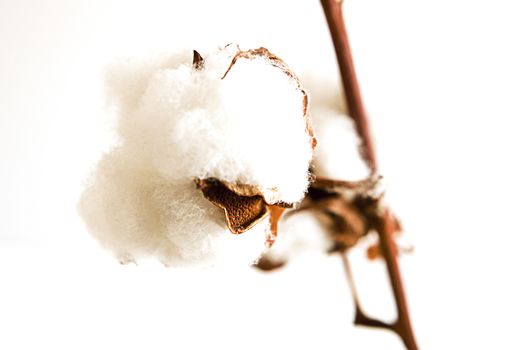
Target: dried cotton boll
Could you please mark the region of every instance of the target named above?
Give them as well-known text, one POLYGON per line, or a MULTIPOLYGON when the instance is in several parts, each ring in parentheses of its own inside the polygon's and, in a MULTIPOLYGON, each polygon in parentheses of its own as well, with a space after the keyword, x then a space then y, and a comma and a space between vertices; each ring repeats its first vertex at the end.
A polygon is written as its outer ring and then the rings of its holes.
POLYGON ((315 143, 307 117, 307 96, 299 81, 284 63, 264 49, 241 51, 232 44, 205 57, 201 64, 195 65, 190 56, 168 56, 137 64, 136 70, 128 61, 124 67, 114 66, 110 76, 110 95, 118 114, 117 127, 120 145, 102 158, 79 202, 79 211, 88 229, 103 246, 112 250, 123 262, 153 255, 169 266, 205 266, 224 263, 247 264, 255 261, 274 237, 275 222, 286 206, 301 200, 308 186, 310 160, 315 143), (258 207, 261 213, 253 217, 251 212, 258 207), (223 204, 224 197, 234 203, 223 204), (244 210, 249 214, 234 217, 244 210), (240 226, 234 226, 242 218, 240 226))
POLYGON ((310 112, 318 143, 314 156, 313 167, 315 175, 336 179, 353 181, 367 178, 369 174, 368 167, 359 154, 360 139, 357 134, 353 120, 347 115, 339 82, 311 76, 306 76, 305 85, 311 92, 311 107, 310 112))

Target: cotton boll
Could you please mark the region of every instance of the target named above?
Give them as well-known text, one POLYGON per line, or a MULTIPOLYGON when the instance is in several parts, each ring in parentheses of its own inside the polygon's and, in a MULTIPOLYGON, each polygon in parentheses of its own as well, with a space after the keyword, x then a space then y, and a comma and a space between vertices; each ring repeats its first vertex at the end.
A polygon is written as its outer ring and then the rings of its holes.
POLYGON ((311 91, 311 107, 310 111, 313 125, 318 143, 314 156, 313 165, 315 174, 319 176, 343 180, 360 180, 369 176, 369 170, 359 153, 360 138, 357 134, 353 120, 347 115, 339 82, 323 78, 310 76, 307 75, 304 81, 306 87, 311 91))
POLYGON ((280 224, 279 236, 274 245, 265 253, 265 257, 271 261, 276 262, 286 262, 302 254, 325 254, 331 247, 333 243, 328 236, 326 230, 316 216, 311 212, 303 211, 305 212, 296 212, 286 215, 282 220, 280 224))
POLYGON ((119 146, 102 158, 80 200, 79 210, 88 228, 102 245, 112 250, 122 260, 130 261, 146 256, 157 256, 165 265, 182 266, 206 266, 218 263, 250 263, 255 261, 264 250, 270 227, 269 219, 261 215, 254 226, 242 234, 232 234, 225 219, 225 211, 196 187, 194 180, 213 178, 240 188, 260 190, 267 205, 277 202, 295 203, 301 200, 308 185, 308 171, 314 143, 306 117, 306 94, 298 81, 282 62, 263 49, 240 52, 235 46, 230 45, 205 57, 203 67, 193 67, 190 54, 166 56, 147 62, 139 62, 135 70, 128 61, 124 67, 115 66, 110 76, 110 91, 118 118, 119 146))

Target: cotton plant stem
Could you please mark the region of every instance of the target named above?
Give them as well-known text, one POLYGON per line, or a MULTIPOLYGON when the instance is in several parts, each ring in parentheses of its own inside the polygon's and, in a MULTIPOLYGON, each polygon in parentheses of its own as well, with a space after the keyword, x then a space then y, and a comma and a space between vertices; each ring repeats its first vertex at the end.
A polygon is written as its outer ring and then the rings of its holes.
POLYGON ((382 253, 385 260, 390 279, 396 305, 398 317, 396 321, 393 325, 393 330, 402 338, 405 345, 409 350, 416 350, 418 348, 412 328, 403 284, 397 259, 396 248, 392 236, 396 229, 397 225, 395 219, 389 211, 385 210, 379 222, 377 229, 382 253))
POLYGON ((346 252, 344 250, 341 254, 342 261, 347 281, 352 294, 353 299, 355 308, 355 316, 354 323, 358 325, 362 325, 371 327, 392 329, 393 325, 370 317, 365 314, 362 309, 359 299, 357 291, 356 283, 351 270, 349 259, 346 252))
POLYGON ((354 120, 356 128, 362 143, 360 148, 361 154, 373 174, 377 169, 377 162, 372 139, 364 106, 361 95, 352 57, 350 44, 348 38, 342 12, 342 0, 321 0, 321 1, 328 24, 335 49, 341 75, 344 93, 350 117, 354 120))
MULTIPOLYGON (((356 129, 361 139, 361 152, 370 169, 371 173, 377 173, 377 162, 367 117, 361 95, 352 57, 350 45, 344 21, 341 0, 321 0, 322 5, 332 38, 340 70, 348 112, 355 123, 356 129)), ((386 262, 388 273, 396 304, 397 314, 397 320, 392 324, 385 324, 381 325, 381 321, 367 322, 370 318, 364 316, 360 307, 356 307, 356 324, 364 324, 393 330, 401 337, 408 350, 418 350, 414 334, 412 329, 404 290, 397 259, 396 251, 392 237, 397 228, 393 217, 387 209, 378 219, 377 228, 382 252, 386 262), (358 322, 361 315, 362 322, 358 322)), ((348 272, 350 268, 346 260, 345 268, 348 272)))

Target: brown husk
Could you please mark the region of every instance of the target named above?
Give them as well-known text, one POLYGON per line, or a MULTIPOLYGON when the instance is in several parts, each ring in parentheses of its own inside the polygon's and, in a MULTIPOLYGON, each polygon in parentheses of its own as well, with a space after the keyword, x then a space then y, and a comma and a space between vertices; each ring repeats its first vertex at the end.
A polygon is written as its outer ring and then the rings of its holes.
POLYGON ((271 246, 275 240, 277 233, 278 222, 283 213, 286 208, 290 208, 292 205, 288 203, 282 203, 268 204, 265 200, 262 192, 258 186, 242 184, 233 184, 214 178, 208 178, 204 179, 195 179, 196 187, 201 190, 206 199, 224 210, 228 227, 231 232, 235 234, 239 234, 248 230, 265 218, 269 213, 270 217, 270 231, 267 238, 267 245, 271 246))

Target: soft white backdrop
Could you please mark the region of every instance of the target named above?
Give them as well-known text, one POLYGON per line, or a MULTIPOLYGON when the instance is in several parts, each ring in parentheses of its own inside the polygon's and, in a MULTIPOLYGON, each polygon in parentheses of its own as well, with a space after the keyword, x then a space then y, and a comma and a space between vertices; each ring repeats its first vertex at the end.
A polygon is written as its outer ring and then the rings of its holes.
MULTIPOLYGON (((59 349, 162 349, 253 348, 402 349, 399 340, 390 333, 351 326, 354 312, 338 258, 314 256, 297 260, 286 269, 268 276, 248 268, 202 271, 167 269, 152 260, 136 266, 120 266, 91 239, 77 216, 75 206, 87 173, 112 140, 110 112, 106 109, 102 79, 104 67, 117 58, 190 48, 202 48, 237 40, 243 47, 264 46, 271 48, 301 74, 314 73, 335 78, 337 74, 333 52, 320 6, 315 0, 289 1, 132 1, 0 0, 0 349, 54 348, 59 349)), ((406 238, 417 247, 414 253, 401 259, 416 335, 423 349, 524 349, 523 318, 525 312, 523 211, 525 128, 525 10, 520 1, 428 1, 346 0, 345 9, 366 104, 371 116, 382 171, 387 180, 390 202, 405 224, 406 238)), ((358 250, 353 258, 366 309, 388 319, 394 316, 382 264, 364 262, 358 250)))

